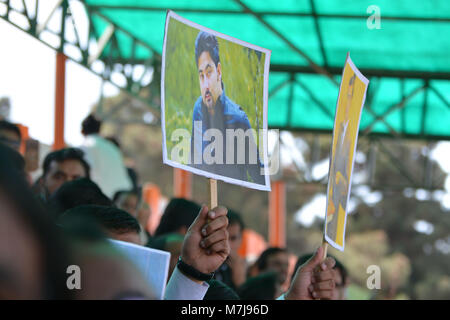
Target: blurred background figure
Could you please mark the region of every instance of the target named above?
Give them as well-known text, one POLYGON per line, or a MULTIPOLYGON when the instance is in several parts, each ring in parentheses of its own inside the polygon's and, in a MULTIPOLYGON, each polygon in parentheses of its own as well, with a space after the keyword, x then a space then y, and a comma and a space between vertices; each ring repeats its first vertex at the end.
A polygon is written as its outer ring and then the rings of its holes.
POLYGON ((112 207, 114 206, 113 202, 106 196, 94 182, 86 178, 76 180, 67 182, 60 187, 50 198, 48 202, 48 208, 51 214, 57 217, 64 213, 66 211, 81 205, 96 205, 112 207))
POLYGON ((288 277, 289 263, 289 256, 288 252, 285 248, 271 247, 262 252, 262 253, 255 263, 259 273, 263 273, 272 271, 277 274, 278 283, 280 286, 286 282, 288 277))
POLYGON ((227 215, 229 223, 228 225, 229 239, 231 249, 230 254, 225 262, 215 273, 215 279, 219 280, 234 290, 235 290, 246 281, 247 265, 245 259, 239 256, 239 249, 241 245, 243 231, 245 227, 240 214, 233 210, 229 209, 227 215))
POLYGON ((91 114, 82 123, 82 133, 86 138, 81 148, 85 153, 86 160, 90 164, 92 171, 91 177, 93 181, 97 183, 102 190, 108 197, 112 198, 117 191, 124 190, 130 190, 134 187, 125 167, 123 157, 119 148, 112 142, 100 136, 101 125, 101 121, 91 114))
POLYGON ((86 217, 98 223, 106 235, 111 238, 117 240, 133 243, 138 245, 142 245, 140 234, 141 228, 137 219, 125 211, 113 207, 94 205, 82 205, 68 210, 60 216, 59 223, 68 225, 72 220, 86 217))
POLYGON ((70 251, 62 236, 44 212, 30 190, 22 172, 18 168, 15 157, 11 157, 10 149, 0 145, 0 299, 70 299, 71 295, 66 286, 66 269, 70 261, 70 251))
POLYGON ((141 229, 140 233, 141 243, 145 245, 149 243, 151 236, 147 230, 148 220, 151 214, 150 209, 147 204, 143 202, 139 192, 137 189, 135 189, 128 191, 119 191, 114 194, 113 201, 117 208, 124 210, 130 214, 139 221, 141 229))
POLYGON ((248 278, 243 285, 239 287, 237 292, 239 296, 242 300, 273 300, 279 297, 282 293, 280 284, 279 279, 279 275, 275 272, 266 272, 258 275, 254 277, 248 278))
POLYGON ((169 252, 171 253, 169 266, 168 279, 169 279, 173 272, 176 266, 178 259, 181 254, 182 245, 185 237, 180 234, 176 233, 167 233, 169 234, 164 234, 156 237, 151 240, 148 247, 169 252))
POLYGON ((0 143, 5 145, 13 149, 18 152, 19 152, 21 143, 21 133, 19 127, 14 124, 9 122, 5 120, 0 120, 0 143))
POLYGON ((164 211, 159 224, 155 231, 154 235, 155 237, 163 234, 175 232, 180 234, 185 235, 189 227, 195 219, 200 211, 201 207, 196 203, 192 201, 186 199, 180 198, 172 198, 164 211))

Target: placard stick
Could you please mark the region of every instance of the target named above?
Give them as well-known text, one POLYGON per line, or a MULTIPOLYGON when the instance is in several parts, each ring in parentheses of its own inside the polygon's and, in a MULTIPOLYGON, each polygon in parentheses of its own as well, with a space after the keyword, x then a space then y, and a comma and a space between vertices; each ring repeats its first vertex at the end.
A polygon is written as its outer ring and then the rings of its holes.
POLYGON ((327 256, 328 243, 324 238, 322 244, 323 249, 323 253, 322 260, 323 261, 325 260, 327 256))
POLYGON ((217 180, 215 179, 209 179, 209 185, 210 197, 210 201, 209 206, 210 204, 210 210, 218 206, 217 187, 217 180))

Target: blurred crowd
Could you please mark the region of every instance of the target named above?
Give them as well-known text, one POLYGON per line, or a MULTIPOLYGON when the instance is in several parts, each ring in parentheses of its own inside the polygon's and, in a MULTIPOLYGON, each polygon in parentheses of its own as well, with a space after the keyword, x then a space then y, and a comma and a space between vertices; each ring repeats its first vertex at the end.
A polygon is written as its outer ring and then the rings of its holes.
POLYGON ((324 249, 299 257, 293 273, 289 273, 289 251, 285 248, 269 247, 252 264, 239 254, 245 227, 241 213, 235 208, 209 208, 186 199, 174 198, 169 201, 154 232, 150 233, 148 223, 151 211, 143 199, 136 172, 126 167, 117 140, 100 136, 101 122, 93 115, 89 115, 82 123, 82 132, 86 140, 80 148, 66 148, 48 153, 41 165, 42 174, 34 181, 25 170, 25 161, 19 151, 22 141, 21 132, 16 125, 4 120, 0 120, 0 299, 153 299, 157 296, 140 271, 132 262, 114 247, 108 239, 113 239, 171 253, 164 299, 245 300, 304 299, 345 299, 348 276, 345 267, 333 257, 324 258, 324 249), (68 286, 68 266, 77 266, 83 273, 81 287, 74 289, 68 286))

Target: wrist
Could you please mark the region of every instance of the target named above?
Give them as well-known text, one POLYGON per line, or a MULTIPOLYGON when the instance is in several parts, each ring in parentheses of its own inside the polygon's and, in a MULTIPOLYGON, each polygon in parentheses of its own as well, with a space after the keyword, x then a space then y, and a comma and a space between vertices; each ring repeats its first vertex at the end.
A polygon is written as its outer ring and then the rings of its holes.
POLYGON ((178 260, 177 265, 178 270, 184 274, 185 276, 194 281, 198 283, 202 283, 205 281, 211 280, 214 276, 214 272, 207 274, 200 271, 191 265, 185 262, 184 261, 180 256, 178 260))

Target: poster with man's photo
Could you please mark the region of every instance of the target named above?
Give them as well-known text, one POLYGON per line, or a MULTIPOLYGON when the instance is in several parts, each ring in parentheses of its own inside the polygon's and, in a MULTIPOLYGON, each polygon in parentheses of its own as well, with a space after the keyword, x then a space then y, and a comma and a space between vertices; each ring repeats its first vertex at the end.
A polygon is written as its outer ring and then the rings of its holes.
POLYGON ((163 163, 206 177, 261 190, 270 190, 267 155, 267 109, 270 51, 239 40, 204 27, 183 18, 169 10, 166 20, 162 64, 162 78, 161 111, 163 142, 163 163))

